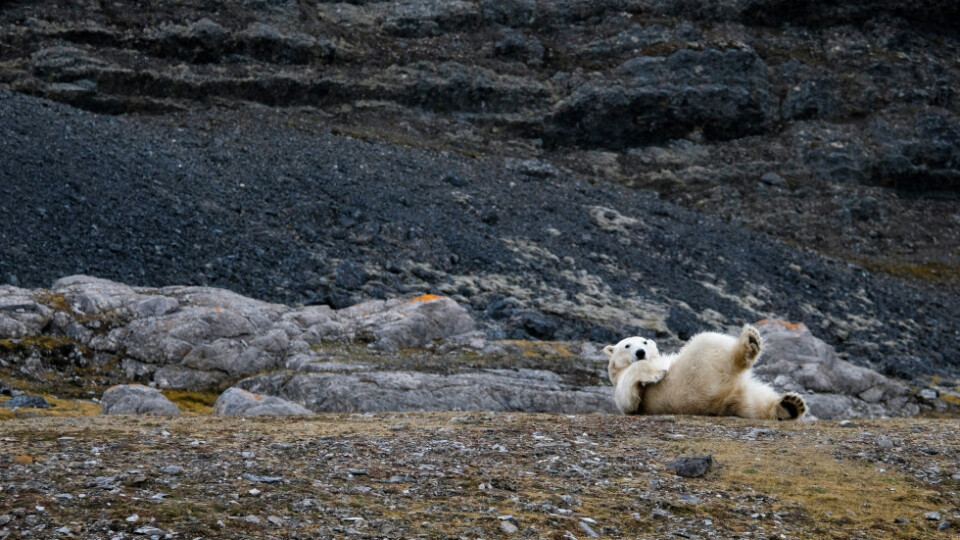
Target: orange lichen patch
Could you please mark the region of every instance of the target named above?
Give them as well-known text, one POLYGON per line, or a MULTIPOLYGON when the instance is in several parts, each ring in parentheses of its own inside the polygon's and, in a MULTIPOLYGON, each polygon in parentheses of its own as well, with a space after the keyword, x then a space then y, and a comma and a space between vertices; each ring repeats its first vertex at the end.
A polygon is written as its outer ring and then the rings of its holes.
POLYGON ((29 464, 33 464, 34 460, 31 456, 27 455, 17 455, 12 458, 12 462, 15 464, 19 464, 24 465, 29 464))
POLYGON ((407 303, 424 302, 429 302, 446 298, 439 295, 431 294, 426 294, 410 299, 407 303))
POLYGON ((250 392, 246 390, 240 389, 243 392, 247 394, 257 401, 261 401, 265 398, 262 395, 250 392))
POLYGON ((775 324, 788 328, 792 330, 799 331, 805 328, 805 325, 802 323, 793 323, 778 319, 774 319, 766 318, 756 323, 756 325, 760 325, 775 324))

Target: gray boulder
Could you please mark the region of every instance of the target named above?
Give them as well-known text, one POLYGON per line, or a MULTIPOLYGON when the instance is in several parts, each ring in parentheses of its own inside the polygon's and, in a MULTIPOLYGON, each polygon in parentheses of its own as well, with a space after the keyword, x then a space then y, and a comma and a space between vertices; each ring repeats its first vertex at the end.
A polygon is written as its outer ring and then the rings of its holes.
POLYGON ((907 387, 872 370, 840 359, 833 348, 814 336, 805 325, 790 323, 781 320, 767 319, 755 325, 763 338, 764 352, 754 370, 761 379, 772 381, 778 388, 803 394, 812 415, 821 418, 903 416, 919 413, 919 405, 907 395, 907 387))
POLYGON ((176 404, 170 401, 157 389, 138 384, 117 385, 108 389, 101 398, 101 414, 143 414, 166 415, 179 415, 180 411, 176 404))
POLYGON ((5 285, 1 285, 0 290, 0 339, 18 338, 37 335, 53 317, 53 310, 36 299, 36 291, 5 285))
POLYGON ((359 374, 324 373, 284 374, 263 374, 239 381, 238 386, 256 392, 270 393, 305 403, 308 408, 317 412, 389 411, 497 411, 575 413, 615 413, 611 388, 607 386, 580 387, 564 384, 560 375, 548 371, 521 369, 517 370, 492 370, 446 375, 412 372, 370 372, 359 374))
POLYGON ((284 416, 289 415, 301 415, 310 414, 311 411, 296 403, 277 397, 257 394, 238 388, 229 388, 219 396, 213 407, 214 415, 230 416, 243 415, 247 416, 270 415, 284 416))
POLYGON ((428 294, 405 300, 369 301, 338 311, 340 317, 351 322, 356 329, 356 334, 358 338, 372 341, 376 349, 391 350, 423 347, 434 341, 471 332, 475 329, 475 322, 466 310, 450 298, 428 294))

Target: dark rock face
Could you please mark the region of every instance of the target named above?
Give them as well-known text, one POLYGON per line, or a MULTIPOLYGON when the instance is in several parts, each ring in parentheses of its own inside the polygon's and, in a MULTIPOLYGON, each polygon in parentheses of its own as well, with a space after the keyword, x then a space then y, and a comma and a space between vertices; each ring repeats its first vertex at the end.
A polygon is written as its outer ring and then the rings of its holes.
POLYGON ((665 58, 641 57, 629 60, 615 70, 624 76, 623 82, 603 85, 590 82, 576 89, 569 97, 557 104, 554 113, 547 119, 548 131, 547 141, 553 144, 611 148, 635 147, 680 138, 697 129, 707 138, 720 140, 767 132, 776 118, 775 101, 770 91, 766 65, 756 54, 734 50, 721 51, 713 49, 702 52, 682 49, 665 58))
MULTIPOLYGON (((348 307, 362 300, 442 292, 469 308, 490 337, 577 339, 647 333, 674 345, 696 332, 773 316, 804 323, 854 362, 892 373, 957 373, 960 157, 956 5, 929 0, 859 3, 843 0, 795 5, 778 0, 684 1, 667 0, 250 2, 226 5, 218 1, 148 3, 135 10, 37 0, 12 3, 0 13, 0 274, 10 284, 45 287, 66 274, 92 274, 136 285, 215 285, 269 301, 348 307), (898 281, 876 272, 933 280, 932 285, 898 281)), ((15 313, 7 336, 32 329, 45 313, 15 313)), ((219 355, 205 349, 190 361, 207 366, 219 355)))

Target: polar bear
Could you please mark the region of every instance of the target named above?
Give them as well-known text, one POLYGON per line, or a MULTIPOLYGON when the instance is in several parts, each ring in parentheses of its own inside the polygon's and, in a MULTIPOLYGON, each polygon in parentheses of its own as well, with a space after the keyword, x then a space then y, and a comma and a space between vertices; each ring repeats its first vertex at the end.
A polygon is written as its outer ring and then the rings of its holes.
POLYGON ((653 342, 640 338, 629 338, 604 349, 609 357, 608 373, 615 388, 615 400, 618 408, 625 414, 684 414, 737 416, 754 419, 796 420, 805 414, 807 408, 801 396, 795 393, 779 394, 766 384, 754 379, 751 368, 761 353, 762 341, 756 329, 746 324, 738 337, 712 332, 697 334, 674 355, 660 356, 653 342), (654 360, 643 363, 635 351, 638 339, 644 347, 643 357, 655 353, 654 360), (665 375, 659 373, 657 369, 666 369, 665 375))

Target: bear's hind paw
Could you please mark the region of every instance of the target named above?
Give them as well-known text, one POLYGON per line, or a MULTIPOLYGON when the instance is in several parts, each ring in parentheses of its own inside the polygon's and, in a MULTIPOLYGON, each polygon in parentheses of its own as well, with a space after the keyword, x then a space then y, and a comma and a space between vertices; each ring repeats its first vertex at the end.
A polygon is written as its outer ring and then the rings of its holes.
POLYGON ((777 407, 777 420, 796 420, 803 416, 807 411, 807 407, 802 397, 796 393, 791 392, 783 395, 777 407))

